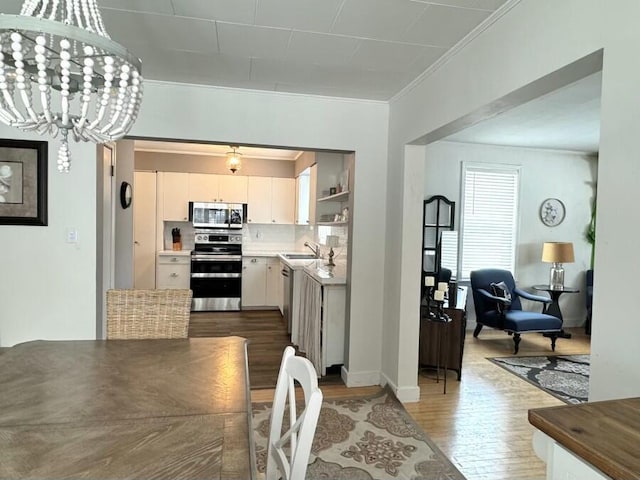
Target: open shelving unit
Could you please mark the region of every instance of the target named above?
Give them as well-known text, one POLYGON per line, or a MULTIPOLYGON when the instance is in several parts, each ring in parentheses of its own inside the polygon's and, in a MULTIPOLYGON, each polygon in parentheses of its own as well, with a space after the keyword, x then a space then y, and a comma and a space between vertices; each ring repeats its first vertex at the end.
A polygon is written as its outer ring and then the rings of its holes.
POLYGON ((349 195, 349 191, 342 191, 344 192, 336 193, 336 194, 320 198, 316 201, 321 202, 325 202, 329 201, 340 202, 345 201, 347 200, 349 195))

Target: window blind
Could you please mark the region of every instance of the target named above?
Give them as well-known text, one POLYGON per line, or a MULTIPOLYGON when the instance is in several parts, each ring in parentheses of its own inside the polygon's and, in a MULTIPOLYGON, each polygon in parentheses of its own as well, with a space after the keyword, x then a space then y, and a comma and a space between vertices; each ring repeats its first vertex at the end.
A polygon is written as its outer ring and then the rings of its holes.
POLYGON ((517 223, 519 177, 519 168, 510 166, 495 166, 490 168, 464 164, 462 227, 461 258, 461 279, 469 279, 470 272, 482 268, 500 268, 514 272, 517 223))

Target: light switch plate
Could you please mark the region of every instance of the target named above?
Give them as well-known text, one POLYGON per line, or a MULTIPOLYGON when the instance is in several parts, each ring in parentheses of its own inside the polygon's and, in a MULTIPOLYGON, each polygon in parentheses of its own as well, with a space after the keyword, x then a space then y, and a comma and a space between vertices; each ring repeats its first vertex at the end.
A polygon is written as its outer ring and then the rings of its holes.
POLYGON ((75 229, 67 229, 66 236, 66 242, 74 244, 74 243, 78 243, 78 231, 75 229))

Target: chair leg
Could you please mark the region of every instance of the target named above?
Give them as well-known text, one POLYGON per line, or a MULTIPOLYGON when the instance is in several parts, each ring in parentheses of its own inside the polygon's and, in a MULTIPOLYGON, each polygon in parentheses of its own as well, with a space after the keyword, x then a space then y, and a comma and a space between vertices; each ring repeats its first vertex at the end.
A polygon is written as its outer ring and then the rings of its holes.
POLYGON ((473 335, 474 338, 477 338, 479 334, 483 327, 483 325, 479 323, 478 322, 474 330, 473 335))
POLYGON ((553 334, 550 336, 551 340, 551 345, 552 351, 556 352, 555 351, 556 341, 558 337, 557 335, 553 334))
POLYGON ((518 354, 519 349, 519 345, 521 338, 520 334, 519 333, 515 333, 514 332, 513 337, 515 348, 514 354, 518 354))

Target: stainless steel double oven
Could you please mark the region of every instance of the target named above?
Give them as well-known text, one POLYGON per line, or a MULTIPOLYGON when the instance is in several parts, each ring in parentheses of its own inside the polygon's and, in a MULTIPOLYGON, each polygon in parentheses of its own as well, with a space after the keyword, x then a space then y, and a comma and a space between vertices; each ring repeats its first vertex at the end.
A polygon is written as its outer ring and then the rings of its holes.
POLYGON ((242 273, 242 231, 207 229, 195 231, 194 249, 191 255, 191 272, 190 287, 193 292, 192 311, 240 310, 242 273))

